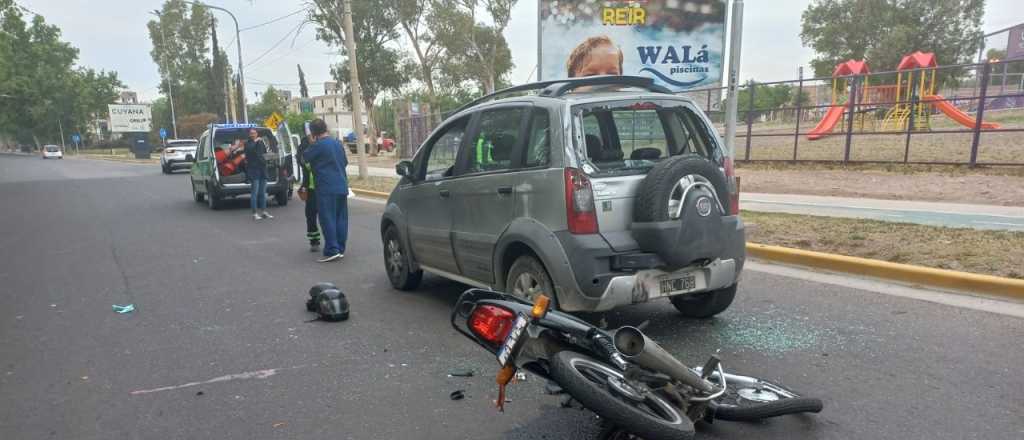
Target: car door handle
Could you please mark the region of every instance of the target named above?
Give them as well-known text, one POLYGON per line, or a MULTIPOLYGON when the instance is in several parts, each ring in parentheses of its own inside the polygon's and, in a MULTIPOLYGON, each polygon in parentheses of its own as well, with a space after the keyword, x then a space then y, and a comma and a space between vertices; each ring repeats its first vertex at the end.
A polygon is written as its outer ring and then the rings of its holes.
POLYGON ((498 187, 497 189, 497 193, 503 195, 507 195, 512 194, 513 190, 514 189, 510 186, 507 186, 503 187, 498 187))
POLYGON ((439 190, 439 192, 440 198, 449 198, 450 196, 450 190, 444 189, 439 190))

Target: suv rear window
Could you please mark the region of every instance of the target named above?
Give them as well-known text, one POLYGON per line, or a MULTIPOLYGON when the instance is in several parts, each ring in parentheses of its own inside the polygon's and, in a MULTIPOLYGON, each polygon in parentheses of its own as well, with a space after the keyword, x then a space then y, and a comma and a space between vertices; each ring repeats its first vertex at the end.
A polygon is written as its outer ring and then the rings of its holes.
POLYGON ((593 175, 639 174, 646 172, 658 162, 668 157, 689 153, 698 154, 719 163, 721 154, 716 146, 712 133, 702 119, 690 109, 680 104, 665 102, 665 106, 650 102, 636 102, 616 106, 600 105, 587 107, 577 112, 577 118, 574 124, 578 134, 577 141, 583 144, 577 151, 583 155, 594 169, 587 172, 593 175))
POLYGON ((46 149, 47 152, 56 152, 60 151, 60 148, 55 146, 47 146, 46 149))
MULTIPOLYGON (((227 148, 236 141, 240 140, 244 143, 248 138, 248 128, 233 128, 229 129, 219 129, 215 131, 213 146, 215 150, 219 148, 227 148)), ((260 137, 264 140, 269 151, 274 152, 278 152, 278 145, 277 138, 270 129, 261 127, 257 129, 260 137)))

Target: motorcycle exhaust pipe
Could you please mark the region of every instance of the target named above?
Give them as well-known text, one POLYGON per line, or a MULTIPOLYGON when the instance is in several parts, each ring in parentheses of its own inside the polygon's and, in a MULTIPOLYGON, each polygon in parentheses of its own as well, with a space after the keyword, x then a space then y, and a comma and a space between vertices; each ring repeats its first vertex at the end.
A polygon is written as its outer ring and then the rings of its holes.
POLYGON ((714 386, 683 364, 635 327, 626 326, 616 330, 613 339, 615 347, 624 357, 642 367, 666 374, 672 378, 706 393, 714 392, 714 386))

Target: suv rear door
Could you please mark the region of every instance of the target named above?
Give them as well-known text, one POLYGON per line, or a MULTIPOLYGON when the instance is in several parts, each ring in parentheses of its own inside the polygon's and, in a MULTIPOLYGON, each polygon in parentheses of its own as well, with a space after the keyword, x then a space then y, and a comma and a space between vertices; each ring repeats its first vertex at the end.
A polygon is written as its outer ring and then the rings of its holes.
POLYGON ((721 152, 717 146, 714 131, 688 101, 633 99, 587 105, 574 110, 574 130, 578 132, 577 141, 583 143, 589 165, 585 170, 592 181, 600 233, 614 250, 621 252, 636 249, 637 245, 630 230, 633 219, 633 205, 636 193, 647 173, 656 163, 669 157, 688 153, 701 155, 721 166, 721 152))
POLYGON ((531 108, 529 104, 516 103, 489 107, 480 111, 468 141, 463 144, 460 162, 456 169, 456 177, 451 184, 453 216, 452 234, 455 256, 463 275, 489 285, 494 284, 493 256, 495 246, 500 236, 514 216, 515 203, 514 192, 522 178, 516 170, 522 166, 522 150, 526 136, 524 132, 531 108))

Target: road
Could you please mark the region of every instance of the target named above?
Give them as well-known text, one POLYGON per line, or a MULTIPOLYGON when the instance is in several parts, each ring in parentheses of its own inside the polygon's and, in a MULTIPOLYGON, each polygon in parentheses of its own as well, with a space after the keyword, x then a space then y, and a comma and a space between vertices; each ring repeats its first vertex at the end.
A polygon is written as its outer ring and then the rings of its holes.
MULTIPOLYGON (((382 270, 378 226, 381 203, 353 200, 350 246, 345 259, 338 264, 318 265, 306 248, 301 203, 273 209, 275 220, 252 222, 244 198, 217 212, 191 201, 186 174, 162 175, 157 166, 82 160, 44 161, 34 157, 0 156, 0 349, 0 438, 7 439, 264 439, 462 439, 466 438, 587 439, 597 433, 596 418, 589 412, 561 408, 536 377, 512 387, 506 412, 500 415, 489 405, 496 395, 494 358, 452 331, 448 322, 450 308, 464 286, 429 276, 417 293, 392 291, 382 270), (334 281, 347 293, 352 305, 352 319, 342 323, 309 322, 314 317, 304 310, 305 290, 315 281, 334 281), (135 303, 136 313, 114 314, 110 305, 135 303), (447 377, 450 371, 469 368, 478 373, 472 378, 447 377), (466 399, 452 402, 449 392, 465 389, 466 399)), ((1021 318, 899 297, 789 275, 764 264, 743 274, 741 293, 733 307, 718 318, 703 321, 680 319, 666 301, 625 308, 605 316, 611 327, 651 320, 649 334, 684 359, 699 362, 718 351, 727 369, 765 377, 825 399, 826 411, 816 416, 782 418, 759 424, 723 423, 700 427, 701 439, 884 439, 1003 439, 1024 437, 1024 351, 1019 349, 1024 333, 1021 318)))
POLYGON ((949 227, 1001 230, 1024 231, 1024 207, 889 200, 787 194, 741 193, 741 209, 763 212, 776 212, 837 217, 861 218, 895 222, 900 222, 949 227))

